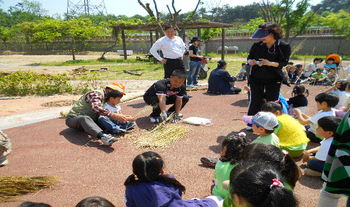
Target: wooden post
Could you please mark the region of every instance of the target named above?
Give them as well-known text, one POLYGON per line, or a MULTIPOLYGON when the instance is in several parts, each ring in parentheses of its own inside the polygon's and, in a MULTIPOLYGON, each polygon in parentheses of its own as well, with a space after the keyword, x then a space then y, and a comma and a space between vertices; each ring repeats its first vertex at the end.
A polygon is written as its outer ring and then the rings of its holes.
POLYGON ((198 38, 202 39, 201 38, 201 25, 198 25, 197 28, 197 34, 198 38))
POLYGON ((124 55, 124 59, 127 60, 127 58, 126 45, 125 34, 124 30, 125 29, 121 28, 122 34, 123 48, 124 55))
MULTIPOLYGON (((155 30, 156 38, 156 42, 159 38, 159 35, 157 27, 155 30)), ((154 57, 154 63, 157 63, 158 62, 157 58, 154 57)))
POLYGON ((154 46, 153 45, 153 34, 151 30, 150 32, 150 47, 154 46))
POLYGON ((224 42, 225 36, 225 28, 222 28, 222 52, 221 59, 224 60, 225 54, 224 56, 225 50, 225 40, 224 42))

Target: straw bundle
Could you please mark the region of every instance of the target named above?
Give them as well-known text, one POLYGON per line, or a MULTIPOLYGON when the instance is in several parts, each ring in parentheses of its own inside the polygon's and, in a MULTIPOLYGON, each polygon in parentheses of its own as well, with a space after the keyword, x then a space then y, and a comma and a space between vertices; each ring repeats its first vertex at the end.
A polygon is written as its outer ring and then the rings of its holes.
POLYGON ((30 193, 36 192, 42 189, 51 187, 55 182, 59 180, 59 178, 58 177, 48 176, 26 177, 18 176, 11 176, 9 177, 0 177, 0 202, 4 202, 13 201, 14 197, 30 193))
POLYGON ((133 142, 136 147, 139 148, 157 148, 167 146, 171 144, 173 142, 179 139, 180 139, 189 133, 189 129, 188 126, 183 125, 179 124, 166 124, 166 122, 162 122, 157 126, 150 131, 144 134, 145 135, 140 135, 140 137, 133 142))

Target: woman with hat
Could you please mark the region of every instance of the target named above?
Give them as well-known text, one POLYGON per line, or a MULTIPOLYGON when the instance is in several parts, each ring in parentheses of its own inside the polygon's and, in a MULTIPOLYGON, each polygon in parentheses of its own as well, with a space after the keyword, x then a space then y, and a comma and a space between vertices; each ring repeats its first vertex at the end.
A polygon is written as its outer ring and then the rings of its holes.
POLYGON ((190 42, 191 43, 192 43, 189 48, 190 63, 189 64, 190 67, 189 72, 187 79, 187 88, 192 88, 197 85, 198 85, 197 77, 200 69, 202 65, 202 62, 203 56, 200 56, 200 54, 199 43, 203 40, 201 40, 197 37, 193 37, 190 42))
MULTIPOLYGON (((282 28, 276 23, 267 23, 265 24, 261 24, 258 29, 251 38, 261 40, 252 45, 248 58, 248 64, 252 67, 248 82, 250 86, 250 102, 248 111, 248 115, 254 115, 259 111, 264 101, 264 93, 267 101, 274 101, 279 99, 280 90, 283 77, 282 68, 288 64, 291 51, 290 45, 279 40, 283 37, 282 28)), ((251 126, 248 125, 247 130, 251 130, 251 126)))

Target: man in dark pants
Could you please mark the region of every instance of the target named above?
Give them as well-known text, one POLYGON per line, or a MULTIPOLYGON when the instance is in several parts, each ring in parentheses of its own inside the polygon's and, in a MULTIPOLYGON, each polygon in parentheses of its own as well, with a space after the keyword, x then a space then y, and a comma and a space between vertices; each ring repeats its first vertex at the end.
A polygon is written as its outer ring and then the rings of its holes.
POLYGON ((150 121, 153 123, 158 123, 166 120, 169 114, 174 113, 173 122, 178 122, 183 115, 179 113, 184 106, 185 106, 189 99, 186 93, 186 88, 184 84, 186 77, 186 73, 180 70, 175 70, 169 78, 163 79, 156 82, 146 91, 143 97, 145 102, 153 107, 153 110, 150 116, 150 121), (169 105, 172 104, 174 105, 166 111, 166 105, 169 105))
POLYGON ((164 78, 170 78, 170 75, 171 77, 173 71, 178 69, 184 71, 185 71, 184 63, 182 58, 185 51, 185 44, 182 39, 178 36, 175 36, 175 31, 173 27, 174 26, 168 26, 166 27, 165 28, 165 36, 159 39, 155 42, 150 50, 150 53, 157 59, 164 64, 164 72, 165 70, 164 78), (163 56, 163 58, 159 55, 158 50, 162 50, 163 56))

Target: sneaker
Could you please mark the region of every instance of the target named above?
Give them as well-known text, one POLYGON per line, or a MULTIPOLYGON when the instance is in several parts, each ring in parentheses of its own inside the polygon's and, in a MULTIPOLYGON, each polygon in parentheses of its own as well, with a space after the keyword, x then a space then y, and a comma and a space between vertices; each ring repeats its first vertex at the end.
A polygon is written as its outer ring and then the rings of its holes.
POLYGON ((246 129, 248 131, 252 131, 252 126, 247 126, 246 129))
POLYGON ((188 85, 187 84, 186 89, 191 89, 195 86, 192 84, 188 85))
MULTIPOLYGON (((167 111, 166 114, 167 112, 167 116, 169 116, 173 113, 175 112, 171 112, 167 111)), ((180 114, 179 112, 178 117, 183 117, 184 116, 181 112, 180 114)))
POLYGON ((320 176, 323 174, 321 172, 315 171, 308 168, 307 168, 303 170, 306 175, 311 176, 320 176))
POLYGON ((136 123, 134 122, 130 122, 128 126, 127 125, 127 130, 129 130, 133 129, 136 125, 136 123))
POLYGON ((201 85, 197 83, 198 84, 194 84, 192 85, 196 87, 200 86, 201 86, 201 85))
POLYGON ((158 117, 150 117, 150 122, 153 123, 159 123, 159 121, 158 117))
POLYGON ((4 158, 0 159, 0 167, 7 165, 9 163, 7 158, 4 158))
POLYGON ((114 134, 117 134, 126 133, 126 129, 118 127, 120 128, 116 131, 115 132, 114 134))
POLYGON ((220 160, 217 158, 202 157, 200 160, 202 162, 203 166, 208 167, 215 168, 216 163, 220 160))
POLYGON ((105 146, 106 145, 110 146, 115 142, 119 140, 117 138, 112 136, 113 135, 107 134, 103 134, 101 138, 101 140, 105 146))

